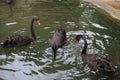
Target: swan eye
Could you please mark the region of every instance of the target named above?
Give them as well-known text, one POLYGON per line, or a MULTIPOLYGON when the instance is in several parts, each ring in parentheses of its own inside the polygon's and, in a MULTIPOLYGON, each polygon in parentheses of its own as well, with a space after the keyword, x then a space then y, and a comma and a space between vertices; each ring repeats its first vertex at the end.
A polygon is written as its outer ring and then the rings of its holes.
POLYGON ((39 26, 41 24, 40 21, 40 20, 38 20, 36 21, 39 26))

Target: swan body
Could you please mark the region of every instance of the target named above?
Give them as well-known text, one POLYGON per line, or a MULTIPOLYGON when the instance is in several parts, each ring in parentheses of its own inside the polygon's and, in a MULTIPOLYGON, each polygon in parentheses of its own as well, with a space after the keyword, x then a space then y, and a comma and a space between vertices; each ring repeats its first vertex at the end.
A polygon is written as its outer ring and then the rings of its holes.
POLYGON ((40 26, 40 22, 38 17, 36 16, 34 16, 31 22, 31 28, 30 26, 31 32, 31 37, 26 36, 18 34, 13 34, 15 35, 10 36, 4 41, 2 45, 3 45, 3 48, 9 48, 22 46, 30 43, 36 40, 36 36, 34 32, 33 26, 33 22, 36 21, 40 26))
POLYGON ((5 3, 10 4, 14 1, 12 0, 4 0, 5 3))
POLYGON ((84 41, 84 47, 81 54, 83 59, 84 59, 85 63, 92 67, 94 69, 98 72, 115 72, 115 68, 114 67, 110 61, 107 57, 99 54, 87 54, 86 52, 88 43, 87 45, 87 41, 83 35, 78 35, 77 34, 76 39, 78 42, 81 37, 84 41))
POLYGON ((56 57, 57 49, 63 47, 61 46, 65 45, 66 41, 66 33, 64 29, 57 29, 49 40, 49 42, 51 46, 54 53, 54 60, 56 60, 56 57))
POLYGON ((29 37, 21 35, 13 35, 9 37, 8 38, 8 39, 4 41, 3 46, 3 48, 8 48, 17 47, 28 44, 33 41, 33 39, 29 37))

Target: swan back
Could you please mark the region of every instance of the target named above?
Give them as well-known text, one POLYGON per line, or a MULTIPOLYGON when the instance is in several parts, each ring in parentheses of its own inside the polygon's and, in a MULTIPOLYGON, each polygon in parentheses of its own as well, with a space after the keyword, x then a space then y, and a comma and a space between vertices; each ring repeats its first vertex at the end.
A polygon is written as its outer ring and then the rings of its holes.
POLYGON ((56 55, 57 49, 63 47, 61 46, 65 45, 66 41, 66 33, 64 29, 57 29, 49 40, 49 42, 53 50, 54 54, 54 60, 56 60, 56 55))

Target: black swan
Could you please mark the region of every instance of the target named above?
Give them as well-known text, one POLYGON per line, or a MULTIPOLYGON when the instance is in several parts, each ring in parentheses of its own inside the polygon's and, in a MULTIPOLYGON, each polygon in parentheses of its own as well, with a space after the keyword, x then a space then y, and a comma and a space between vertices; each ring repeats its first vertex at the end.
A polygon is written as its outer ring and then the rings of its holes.
POLYGON ((4 0, 5 3, 10 4, 14 1, 12 0, 4 0))
POLYGON ((49 42, 51 46, 54 53, 54 57, 53 60, 56 60, 56 57, 57 49, 62 47, 66 42, 66 33, 64 29, 57 29, 49 40, 49 42))
POLYGON ((33 23, 35 20, 39 26, 40 25, 40 21, 38 17, 36 16, 34 16, 31 22, 30 31, 31 29, 31 37, 26 37, 28 36, 14 34, 14 35, 8 37, 8 39, 4 41, 2 45, 3 45, 3 48, 9 48, 22 46, 30 43, 36 40, 36 36, 34 32, 33 23))
POLYGON ((78 41, 82 38, 84 41, 84 47, 81 54, 83 59, 84 61, 85 59, 85 63, 92 67, 94 67, 92 68, 96 70, 96 72, 115 72, 115 68, 114 67, 111 63, 109 59, 106 59, 108 58, 104 56, 99 54, 87 54, 86 52, 88 43, 87 45, 87 41, 83 35, 77 35, 76 38, 77 42, 78 41))

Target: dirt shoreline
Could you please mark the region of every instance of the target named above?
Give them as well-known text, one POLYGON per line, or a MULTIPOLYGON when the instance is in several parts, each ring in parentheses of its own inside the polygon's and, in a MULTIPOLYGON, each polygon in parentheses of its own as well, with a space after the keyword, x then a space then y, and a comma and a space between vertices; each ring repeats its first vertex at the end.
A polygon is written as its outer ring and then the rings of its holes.
POLYGON ((91 3, 92 3, 98 7, 103 9, 107 12, 112 16, 117 19, 120 20, 120 0, 83 0, 91 3))

